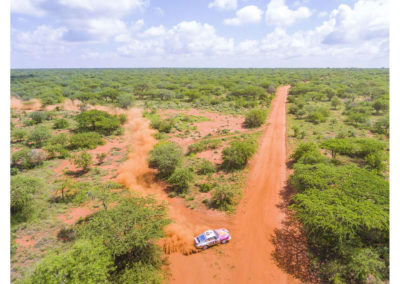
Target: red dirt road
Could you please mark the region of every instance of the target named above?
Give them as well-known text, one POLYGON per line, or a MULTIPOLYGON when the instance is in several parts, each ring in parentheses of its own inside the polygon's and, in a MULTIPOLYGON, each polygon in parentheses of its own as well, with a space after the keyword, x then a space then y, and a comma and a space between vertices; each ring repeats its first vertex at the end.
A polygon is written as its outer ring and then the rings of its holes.
POLYGON ((290 86, 283 86, 278 88, 267 122, 268 126, 264 133, 257 153, 250 163, 250 172, 246 188, 231 225, 225 225, 231 232, 233 239, 230 244, 210 249, 204 252, 188 256, 184 256, 180 254, 174 254, 169 257, 171 273, 171 283, 274 283, 297 283, 299 282, 277 267, 271 255, 275 248, 271 239, 276 228, 280 228, 285 215, 283 211, 276 206, 282 202, 280 191, 284 188, 287 176, 286 160, 286 99, 290 86))

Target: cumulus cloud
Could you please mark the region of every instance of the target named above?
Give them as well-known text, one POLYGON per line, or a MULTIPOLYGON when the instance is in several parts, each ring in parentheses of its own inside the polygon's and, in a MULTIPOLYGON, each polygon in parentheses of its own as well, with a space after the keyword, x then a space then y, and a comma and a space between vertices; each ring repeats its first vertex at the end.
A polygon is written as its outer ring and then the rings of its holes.
POLYGON ((296 10, 292 10, 286 5, 284 0, 271 0, 267 6, 267 9, 265 14, 267 23, 272 25, 279 26, 290 26, 299 21, 307 18, 311 16, 312 12, 308 8, 303 6, 299 7, 296 10))
POLYGON ((384 38, 388 38, 389 34, 389 6, 388 1, 382 0, 369 1, 365 0, 359 0, 355 4, 353 9, 347 5, 342 4, 336 9, 331 12, 330 17, 332 23, 332 32, 325 37, 323 43, 328 44, 338 44, 353 43, 375 39, 384 38))
POLYGON ((208 7, 211 8, 215 8, 219 10, 233 10, 237 8, 237 0, 214 0, 213 2, 209 3, 208 7))
POLYGON ((162 26, 148 28, 144 33, 139 35, 140 38, 135 38, 128 44, 120 47, 118 50, 123 56, 133 56, 145 54, 154 54, 158 55, 163 54, 190 54, 194 55, 205 54, 211 55, 216 54, 228 54, 232 52, 234 48, 234 43, 233 39, 221 37, 216 32, 214 27, 205 23, 203 24, 196 21, 184 21, 167 30, 162 26))
POLYGON ((144 0, 58 0, 60 4, 67 8, 81 10, 88 12, 92 14, 104 14, 116 16, 124 15, 130 12, 131 10, 136 9, 143 8, 148 2, 144 0))
POLYGON ((250 23, 258 23, 261 21, 262 17, 263 11, 256 6, 252 5, 250 5, 244 7, 236 12, 236 17, 224 20, 224 24, 229 25, 240 25, 250 23))
POLYGON ((38 55, 59 54, 64 52, 67 50, 62 38, 64 34, 67 30, 65 27, 57 28, 53 28, 49 26, 45 25, 41 25, 32 31, 20 32, 12 29, 11 34, 11 42, 13 51, 24 53, 28 53, 34 55, 38 55))

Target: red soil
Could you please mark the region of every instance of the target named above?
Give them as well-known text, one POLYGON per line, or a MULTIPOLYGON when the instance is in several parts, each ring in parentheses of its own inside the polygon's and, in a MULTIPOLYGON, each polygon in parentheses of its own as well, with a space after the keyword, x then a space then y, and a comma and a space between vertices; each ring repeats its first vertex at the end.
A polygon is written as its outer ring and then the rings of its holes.
MULTIPOLYGON (((265 131, 257 153, 250 163, 250 173, 245 191, 233 220, 232 227, 227 224, 221 224, 230 229, 233 239, 230 244, 211 249, 205 252, 189 256, 184 256, 180 254, 174 254, 170 256, 170 267, 172 275, 171 283, 294 283, 298 282, 281 270, 271 256, 276 248, 272 240, 275 230, 281 228, 285 213, 277 206, 283 202, 280 194, 284 187, 287 176, 286 167, 286 113, 285 104, 288 92, 289 85, 278 88, 268 119, 269 126, 265 131)), ((211 222, 206 225, 215 228, 221 225, 211 222)))
POLYGON ((94 213, 96 211, 95 210, 87 208, 88 207, 77 207, 69 210, 70 211, 66 214, 61 214, 57 216, 57 218, 66 224, 70 225, 75 224, 81 217, 82 219, 94 213))
POLYGON ((195 109, 191 109, 187 111, 174 110, 168 109, 170 110, 165 110, 162 114, 162 118, 171 117, 180 113, 189 115, 202 116, 211 120, 193 123, 193 125, 197 127, 198 134, 194 137, 188 137, 182 138, 174 136, 174 134, 170 134, 171 138, 169 139, 182 147, 183 147, 185 151, 187 147, 197 139, 201 138, 209 134, 214 135, 212 136, 218 135, 218 130, 229 129, 231 133, 237 131, 244 132, 248 132, 250 131, 243 126, 244 118, 240 115, 236 116, 230 115, 224 115, 195 109))
POLYGON ((25 235, 19 238, 15 238, 17 239, 15 240, 18 246, 17 252, 31 248, 33 248, 42 236, 42 234, 38 233, 40 234, 29 235, 25 235))

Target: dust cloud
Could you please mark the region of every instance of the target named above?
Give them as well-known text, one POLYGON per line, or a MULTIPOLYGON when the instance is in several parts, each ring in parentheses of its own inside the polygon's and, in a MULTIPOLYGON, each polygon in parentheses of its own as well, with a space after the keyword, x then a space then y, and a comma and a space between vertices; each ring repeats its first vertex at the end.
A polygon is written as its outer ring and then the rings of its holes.
POLYGON ((182 208, 172 207, 164 190, 164 186, 155 180, 155 171, 149 168, 147 160, 148 153, 155 145, 157 141, 152 135, 156 132, 150 128, 149 123, 146 119, 142 117, 142 112, 138 109, 131 109, 127 112, 128 118, 128 122, 125 128, 125 136, 130 146, 130 150, 127 161, 124 162, 119 169, 117 177, 117 181, 134 191, 141 193, 143 195, 147 195, 151 194, 155 199, 161 202, 166 201, 168 205, 168 215, 174 222, 168 225, 165 229, 166 237, 158 242, 165 253, 168 254, 176 252, 180 252, 184 254, 190 254, 196 252, 193 242, 193 237, 200 230, 195 226, 191 225, 183 215, 178 213, 178 209, 183 210, 189 210, 182 205, 178 206, 182 208))

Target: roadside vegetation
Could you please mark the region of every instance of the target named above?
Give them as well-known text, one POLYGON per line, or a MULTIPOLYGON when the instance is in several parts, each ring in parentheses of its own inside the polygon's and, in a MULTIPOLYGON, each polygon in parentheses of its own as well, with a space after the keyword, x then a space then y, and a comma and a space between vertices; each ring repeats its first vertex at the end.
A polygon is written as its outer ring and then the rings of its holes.
POLYGON ((326 72, 325 75, 312 76, 305 82, 293 83, 289 97, 289 142, 293 150, 292 159, 294 171, 290 178, 290 186, 296 189, 297 193, 293 196, 291 208, 302 225, 307 241, 312 267, 322 282, 335 283, 385 283, 389 278, 389 155, 389 124, 388 115, 389 95, 387 70, 346 70, 341 72, 326 72))

